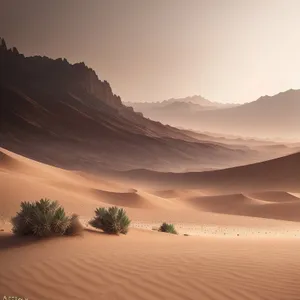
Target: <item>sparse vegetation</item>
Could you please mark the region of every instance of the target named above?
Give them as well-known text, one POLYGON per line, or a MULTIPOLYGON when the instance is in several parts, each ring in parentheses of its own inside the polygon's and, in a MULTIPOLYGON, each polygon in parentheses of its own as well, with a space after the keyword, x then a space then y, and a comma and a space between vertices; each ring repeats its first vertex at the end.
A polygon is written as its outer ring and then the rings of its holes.
POLYGON ((169 224, 165 222, 160 226, 159 231, 164 232, 165 232, 173 234, 178 234, 173 224, 169 224))
POLYGON ((125 210, 122 208, 114 207, 111 207, 107 208, 97 208, 95 211, 96 216, 88 223, 92 226, 98 229, 100 229, 107 233, 112 234, 127 234, 129 226, 131 222, 131 221, 128 217, 125 210))
MULTIPOLYGON (((59 205, 57 201, 52 201, 48 199, 41 199, 40 201, 32 202, 22 202, 20 212, 18 212, 16 216, 11 219, 13 227, 13 232, 17 235, 32 235, 40 237, 46 237, 73 234, 78 231, 78 227, 74 227, 76 219, 79 223, 78 217, 68 217, 65 213, 64 208, 59 205)), ((79 224, 77 222, 76 226, 79 224)))

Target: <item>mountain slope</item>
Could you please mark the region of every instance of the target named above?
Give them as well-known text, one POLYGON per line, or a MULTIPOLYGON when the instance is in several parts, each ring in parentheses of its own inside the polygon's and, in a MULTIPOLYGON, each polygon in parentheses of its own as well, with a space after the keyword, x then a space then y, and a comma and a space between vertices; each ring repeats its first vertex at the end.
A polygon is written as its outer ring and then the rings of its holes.
POLYGON ((190 106, 191 109, 187 109, 175 110, 171 107, 160 108, 156 106, 156 110, 137 106, 133 106, 136 110, 141 112, 146 116, 163 123, 195 130, 221 133, 222 134, 230 134, 242 136, 266 138, 291 138, 300 139, 300 123, 299 119, 300 111, 300 90, 290 90, 271 97, 267 96, 262 97, 255 101, 234 107, 214 109, 203 109, 190 106))
POLYGON ((255 101, 237 107, 221 110, 210 111, 197 113, 196 118, 192 124, 203 130, 212 130, 223 133, 229 132, 228 133, 251 136, 263 137, 300 138, 300 121, 299 117, 300 113, 300 90, 288 90, 290 91, 283 92, 271 97, 269 96, 262 97, 255 101))
POLYGON ((119 96, 114 95, 109 84, 105 81, 100 81, 94 71, 81 63, 72 65, 64 59, 53 60, 46 57, 25 57, 15 49, 9 51, 2 40, 0 49, 1 89, 1 146, 21 154, 49 163, 69 168, 90 169, 108 168, 123 169, 142 168, 174 170, 189 168, 202 168, 219 167, 238 164, 248 160, 257 159, 256 153, 239 148, 231 149, 224 145, 199 141, 179 130, 145 118, 131 109, 123 105, 119 96))

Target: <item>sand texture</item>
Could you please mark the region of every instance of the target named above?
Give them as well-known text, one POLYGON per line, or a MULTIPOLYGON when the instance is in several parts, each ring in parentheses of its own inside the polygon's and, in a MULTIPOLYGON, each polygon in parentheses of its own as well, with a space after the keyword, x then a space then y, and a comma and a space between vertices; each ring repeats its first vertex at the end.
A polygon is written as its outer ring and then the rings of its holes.
POLYGON ((76 299, 148 299, 259 300, 300 300, 300 213, 299 163, 299 153, 278 159, 253 165, 218 171, 184 174, 141 172, 137 181, 134 172, 130 175, 121 171, 116 177, 64 170, 29 159, 1 148, 0 171, 1 211, 0 254, 0 297, 7 295, 25 297, 31 300, 76 299), (78 213, 85 225, 91 217, 96 207, 114 205, 124 207, 132 220, 132 227, 127 236, 110 236, 87 226, 83 237, 66 237, 40 240, 12 236, 9 220, 19 209, 20 202, 38 200, 44 197, 59 201, 71 213, 78 213), (173 235, 152 231, 164 221, 174 223, 180 235, 173 235))

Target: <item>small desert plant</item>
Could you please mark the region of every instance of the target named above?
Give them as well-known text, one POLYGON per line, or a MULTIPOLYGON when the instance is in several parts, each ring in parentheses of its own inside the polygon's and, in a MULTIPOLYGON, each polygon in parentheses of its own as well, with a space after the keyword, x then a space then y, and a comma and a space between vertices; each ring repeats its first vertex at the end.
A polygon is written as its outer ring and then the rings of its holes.
POLYGON ((20 212, 18 212, 16 216, 11 219, 13 227, 13 232, 18 235, 32 235, 40 237, 46 237, 58 235, 62 235, 67 234, 67 230, 71 230, 72 222, 72 218, 68 217, 65 213, 64 209, 56 201, 52 201, 48 199, 41 199, 40 201, 32 202, 22 202, 20 212))
POLYGON ((160 226, 159 231, 164 232, 170 233, 173 234, 178 234, 173 224, 169 224, 165 222, 160 226))
POLYGON ((127 234, 129 225, 130 225, 131 221, 128 217, 125 210, 122 208, 114 207, 111 207, 107 208, 97 208, 95 211, 96 216, 88 223, 92 226, 98 229, 102 229, 105 232, 111 234, 127 234))

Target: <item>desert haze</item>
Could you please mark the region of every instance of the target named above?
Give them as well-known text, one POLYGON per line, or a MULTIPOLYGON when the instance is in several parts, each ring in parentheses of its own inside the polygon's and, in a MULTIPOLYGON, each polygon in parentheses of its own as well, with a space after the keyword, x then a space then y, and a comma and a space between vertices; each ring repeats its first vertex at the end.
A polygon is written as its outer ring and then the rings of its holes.
POLYGON ((125 103, 128 107, 133 107, 135 111, 143 113, 144 116, 163 123, 175 126, 198 131, 208 131, 218 133, 225 135, 229 134, 237 136, 241 136, 261 138, 272 138, 276 140, 280 138, 300 140, 300 124, 299 120, 300 104, 300 90, 289 90, 273 96, 265 96, 261 97, 255 101, 239 105, 221 104, 209 101, 199 96, 189 97, 182 99, 172 99, 154 103, 125 103))
MULTIPOLYGON (((75 299, 156 300, 161 299, 186 300, 300 300, 300 90, 290 89, 246 103, 211 101, 198 95, 185 97, 178 96, 178 87, 174 87, 174 98, 159 102, 133 102, 116 95, 108 81, 100 79, 92 67, 83 62, 72 63, 66 58, 50 58, 42 52, 32 56, 23 54, 21 48, 10 47, 2 37, 0 43, 0 93, 1 97, 0 126, 0 299, 57 300, 75 299)), ((4 5, 9 16, 21 8, 8 3, 4 5)), ((124 59, 117 56, 124 79, 131 76, 122 72, 127 57, 124 51, 124 59)), ((54 33, 62 38, 59 49, 64 52, 67 43, 59 31, 54 33)), ((50 34, 40 40, 40 45, 52 45, 50 34)), ((142 81, 126 89, 142 89, 142 81)), ((73 14, 80 6, 78 1, 69 13, 73 14)), ((141 56, 135 57, 146 65, 149 61, 141 56)), ((77 47, 83 50, 83 44, 76 39, 77 47)), ((7 34, 15 38, 14 29, 7 34)), ((115 47, 111 46, 111 55, 115 55, 115 47)), ((124 15, 132 16, 124 7, 124 15)), ((105 54, 106 44, 99 51, 105 54)), ((91 2, 86 7, 97 7, 91 2)), ((105 28, 118 25, 109 23, 105 28)), ((157 98, 163 94, 157 90, 157 98)))

